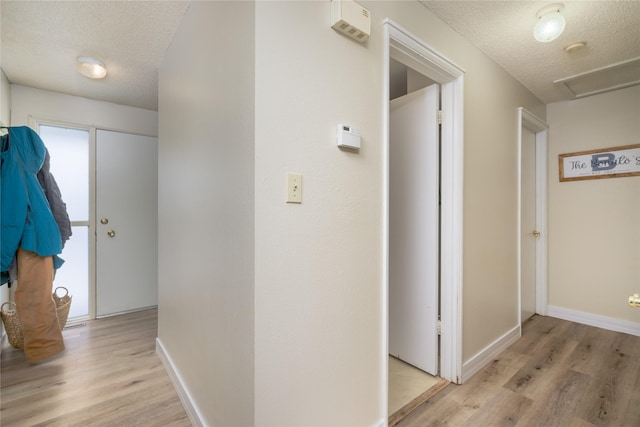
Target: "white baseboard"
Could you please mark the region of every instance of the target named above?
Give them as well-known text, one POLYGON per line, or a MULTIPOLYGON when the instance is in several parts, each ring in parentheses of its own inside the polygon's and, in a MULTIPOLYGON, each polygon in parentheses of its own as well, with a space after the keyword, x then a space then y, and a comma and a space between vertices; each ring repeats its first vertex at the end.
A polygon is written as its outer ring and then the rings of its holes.
POLYGON ((595 314, 549 305, 547 314, 548 316, 570 321, 613 331, 625 333, 636 336, 640 336, 640 323, 623 320, 595 314))
POLYGON ((519 339, 521 335, 521 326, 517 325, 509 331, 479 352, 467 361, 463 363, 462 374, 462 383, 464 383, 483 368, 511 345, 519 339))
POLYGON ((174 387, 192 425, 196 427, 204 427, 203 417, 194 402, 174 364, 170 357, 166 352, 159 338, 156 338, 156 352, 162 363, 174 387))

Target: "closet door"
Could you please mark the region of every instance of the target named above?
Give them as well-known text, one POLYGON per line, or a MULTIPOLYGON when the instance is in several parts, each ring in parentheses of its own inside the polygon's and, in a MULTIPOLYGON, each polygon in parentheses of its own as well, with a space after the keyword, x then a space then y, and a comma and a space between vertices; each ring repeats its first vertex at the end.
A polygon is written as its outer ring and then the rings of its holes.
POLYGON ((389 351, 391 355, 433 375, 438 375, 438 343, 437 326, 439 298, 438 294, 439 232, 439 127, 436 119, 439 102, 439 86, 435 84, 391 101, 389 118, 389 351))
POLYGON ((100 317, 157 306, 157 138, 108 131, 98 130, 96 134, 96 316, 100 317))

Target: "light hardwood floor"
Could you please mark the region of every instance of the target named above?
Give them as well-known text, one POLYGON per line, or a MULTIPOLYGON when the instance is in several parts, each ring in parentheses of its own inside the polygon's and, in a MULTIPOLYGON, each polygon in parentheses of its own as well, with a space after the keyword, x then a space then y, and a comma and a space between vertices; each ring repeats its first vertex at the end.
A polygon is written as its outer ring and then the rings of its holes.
POLYGON ((405 417, 398 425, 403 427, 450 426, 501 426, 582 427, 591 426, 640 427, 640 337, 605 330, 548 317, 535 316, 523 326, 523 337, 463 385, 450 385, 405 417))
MULTIPOLYGON (((523 337, 464 385, 449 385, 399 421, 398 426, 480 426, 484 427, 505 426, 584 427, 589 426, 640 427, 640 338, 552 318, 536 316, 524 325, 523 337)), ((62 355, 39 365, 29 366, 22 352, 4 344, 1 358, 0 423, 3 427, 20 426, 187 426, 191 425, 155 351, 157 311, 149 310, 141 312, 87 322, 87 326, 68 329, 63 332, 67 349, 62 355)))
POLYGON ((157 310, 147 310, 139 312, 86 322, 86 326, 73 327, 63 331, 66 349, 62 354, 43 363, 31 366, 27 363, 23 352, 9 346, 5 339, 1 356, 0 399, 0 424, 4 427, 21 426, 191 426, 186 414, 160 360, 155 353, 155 338, 157 334, 157 310))

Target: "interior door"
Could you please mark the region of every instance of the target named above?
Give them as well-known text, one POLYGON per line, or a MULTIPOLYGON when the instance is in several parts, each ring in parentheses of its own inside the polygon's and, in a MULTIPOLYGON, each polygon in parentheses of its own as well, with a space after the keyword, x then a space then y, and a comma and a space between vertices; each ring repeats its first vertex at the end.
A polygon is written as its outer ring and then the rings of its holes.
POLYGON ((536 246, 539 235, 536 218, 536 134, 523 126, 522 130, 521 153, 521 267, 521 322, 525 321, 536 313, 536 246))
POLYGON ((391 101, 390 106, 389 189, 389 348, 390 354, 433 375, 438 375, 438 341, 437 326, 439 301, 438 296, 439 231, 439 126, 436 121, 439 102, 439 85, 433 85, 391 101))
POLYGON ((108 131, 98 130, 96 136, 96 313, 98 317, 136 310, 157 305, 157 138, 108 131))

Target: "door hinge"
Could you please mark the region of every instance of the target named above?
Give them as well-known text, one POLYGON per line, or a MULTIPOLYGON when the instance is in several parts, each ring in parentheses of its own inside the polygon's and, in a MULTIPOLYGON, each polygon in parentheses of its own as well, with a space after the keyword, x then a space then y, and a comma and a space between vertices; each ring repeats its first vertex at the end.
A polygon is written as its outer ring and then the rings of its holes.
POLYGON ((442 124, 443 122, 443 114, 442 110, 438 110, 437 115, 437 122, 438 124, 442 124))
POLYGON ((437 335, 440 336, 442 335, 442 324, 440 319, 438 319, 436 324, 437 330, 437 335))

